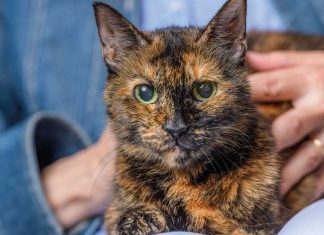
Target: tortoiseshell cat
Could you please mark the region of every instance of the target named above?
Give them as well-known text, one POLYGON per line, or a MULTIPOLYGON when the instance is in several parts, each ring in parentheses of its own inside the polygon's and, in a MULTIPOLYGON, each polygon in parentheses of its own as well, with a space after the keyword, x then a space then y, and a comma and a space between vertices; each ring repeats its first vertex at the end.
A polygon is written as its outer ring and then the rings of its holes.
MULTIPOLYGON (((105 97, 110 122, 119 141, 117 161, 117 172, 115 180, 115 197, 106 214, 106 224, 109 234, 152 234, 169 231, 188 231, 206 234, 275 234, 281 225, 281 211, 278 193, 280 165, 280 158, 274 151, 274 145, 269 130, 269 125, 259 113, 256 106, 250 101, 249 87, 246 79, 247 73, 244 58, 247 47, 246 38, 246 0, 229 0, 205 28, 186 28, 172 27, 151 32, 142 32, 109 6, 101 3, 94 4, 95 13, 104 57, 109 73, 105 97)), ((263 108, 263 112, 271 118, 279 114, 278 110, 269 105, 263 108)), ((253 41, 262 44, 256 35, 252 35, 253 41)), ((263 50, 250 44, 252 49, 263 50)), ((275 46, 271 49, 281 49, 275 46)))

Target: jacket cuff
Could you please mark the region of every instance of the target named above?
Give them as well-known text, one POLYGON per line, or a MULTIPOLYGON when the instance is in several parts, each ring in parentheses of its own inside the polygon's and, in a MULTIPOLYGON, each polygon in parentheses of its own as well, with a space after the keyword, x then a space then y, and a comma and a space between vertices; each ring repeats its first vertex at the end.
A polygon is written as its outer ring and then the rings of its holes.
POLYGON ((63 229, 57 221, 45 199, 40 178, 40 169, 58 159, 72 154, 84 148, 90 144, 90 140, 82 130, 69 119, 50 113, 36 113, 28 119, 0 134, 0 177, 1 182, 0 193, 0 210, 1 214, 0 225, 0 234, 29 234, 40 235, 49 234, 58 235, 63 234, 63 229))

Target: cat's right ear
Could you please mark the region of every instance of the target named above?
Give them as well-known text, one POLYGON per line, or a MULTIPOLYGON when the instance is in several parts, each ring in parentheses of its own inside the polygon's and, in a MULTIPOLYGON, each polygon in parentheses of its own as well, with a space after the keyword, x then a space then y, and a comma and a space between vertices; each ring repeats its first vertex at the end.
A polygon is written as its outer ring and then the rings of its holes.
POLYGON ((108 67, 113 71, 118 70, 120 64, 125 55, 139 47, 147 44, 147 40, 141 31, 139 30, 118 12, 114 9, 108 5, 103 3, 94 3, 93 5, 95 14, 98 31, 101 43, 102 51, 102 55, 108 67))
POLYGON ((240 62, 244 60, 246 49, 247 51, 246 32, 246 22, 247 4, 247 0, 228 0, 225 4, 208 24, 200 37, 199 41, 205 44, 209 45, 221 47, 228 50, 227 54, 231 55, 234 60, 240 62))

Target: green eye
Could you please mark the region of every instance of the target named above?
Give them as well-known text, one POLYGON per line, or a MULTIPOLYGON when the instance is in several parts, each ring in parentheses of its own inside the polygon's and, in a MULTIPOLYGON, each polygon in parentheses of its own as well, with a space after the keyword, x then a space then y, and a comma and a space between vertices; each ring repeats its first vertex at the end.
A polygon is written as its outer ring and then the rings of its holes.
POLYGON ((217 88, 216 83, 207 81, 204 81, 206 82, 197 83, 193 90, 193 94, 196 99, 200 101, 205 101, 211 98, 216 94, 217 88))
POLYGON ((157 92, 154 88, 154 87, 149 85, 143 84, 144 85, 139 85, 135 87, 135 98, 141 102, 145 104, 150 104, 155 103, 158 97, 158 93, 157 92))

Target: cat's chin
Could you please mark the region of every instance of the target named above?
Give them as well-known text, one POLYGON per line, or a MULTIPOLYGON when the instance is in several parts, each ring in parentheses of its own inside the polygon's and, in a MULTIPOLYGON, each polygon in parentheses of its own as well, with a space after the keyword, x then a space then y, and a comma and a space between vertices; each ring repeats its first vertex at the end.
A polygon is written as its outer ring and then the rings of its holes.
POLYGON ((176 169, 183 168, 188 166, 190 161, 190 152, 179 146, 174 146, 165 153, 163 159, 164 165, 165 163, 167 167, 171 169, 176 169))

